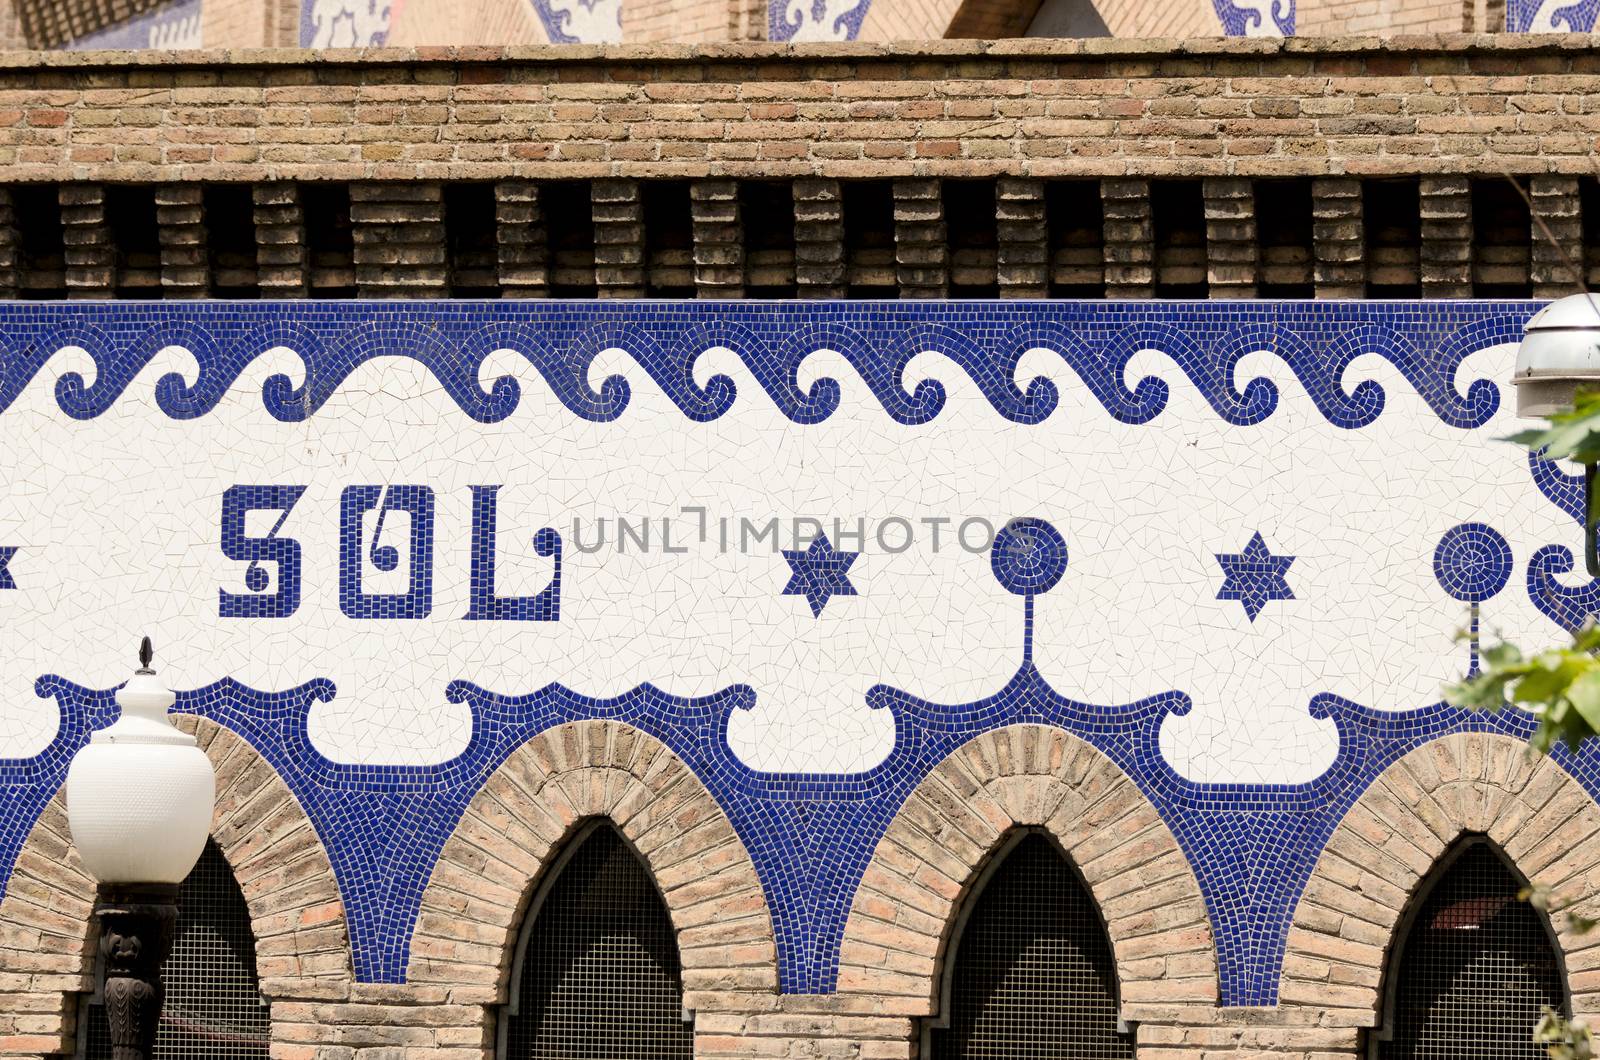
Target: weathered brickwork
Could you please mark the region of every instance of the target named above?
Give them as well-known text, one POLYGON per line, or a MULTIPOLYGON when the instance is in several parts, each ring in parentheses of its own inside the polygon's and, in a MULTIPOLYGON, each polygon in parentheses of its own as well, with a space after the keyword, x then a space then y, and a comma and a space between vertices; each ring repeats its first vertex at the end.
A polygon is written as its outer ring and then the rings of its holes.
MULTIPOLYGON (((250 913, 262 991, 270 1000, 275 1057, 311 1056, 292 1047, 307 1040, 303 1019, 312 1003, 342 1003, 352 996, 353 980, 342 904, 328 859, 308 818, 275 772, 239 736, 203 720, 182 716, 175 723, 196 735, 217 772, 217 800, 211 833, 237 879, 250 913)), ((97 936, 90 916, 95 889, 70 841, 64 801, 59 795, 37 822, 19 857, 0 904, 0 1056, 71 1055, 75 1046, 78 996, 91 988, 97 936)))
POLYGON ((654 739, 629 726, 608 722, 570 724, 541 734, 508 758, 473 800, 443 852, 425 894, 411 956, 410 993, 395 991, 394 1011, 369 1013, 368 1022, 405 1024, 407 1006, 423 999, 437 999, 426 1023, 451 1044, 472 1047, 475 1060, 492 1048, 496 1005, 506 1003, 510 974, 509 955, 534 886, 576 824, 590 817, 608 817, 642 858, 658 885, 677 934, 683 970, 685 1005, 705 1015, 695 1025, 702 1052, 716 1056, 719 1039, 717 1014, 776 1011, 776 951, 772 929, 754 867, 727 818, 687 767, 654 739))
MULTIPOLYGON (((1284 966, 1281 1007, 1320 1010, 1329 1023, 1369 1026, 1374 1023, 1386 951, 1411 895, 1445 849, 1465 832, 1484 833, 1500 845, 1525 878, 1536 880, 1565 898, 1580 898, 1573 911, 1592 918, 1600 908, 1592 884, 1600 864, 1600 809, 1572 777, 1548 759, 1532 757, 1522 742, 1494 735, 1464 734, 1443 738, 1415 750, 1390 767, 1354 805, 1328 843, 1296 909, 1284 966)), ((1574 1014, 1592 1017, 1600 1011, 1600 935, 1577 935, 1566 917, 1551 918, 1564 959, 1574 1014)))
POLYGON ((786 177, 1071 176, 1259 176, 1365 174, 1588 173, 1600 64, 1587 36, 1287 40, 933 42, 889 48, 866 45, 758 46, 389 50, 346 61, 335 51, 313 65, 302 52, 8 55, 0 65, 0 178, 5 181, 372 180, 704 176, 786 177))
MULTIPOLYGON (((1188 1060, 1229 1052, 1305 1060, 1359 1056, 1375 1016, 1387 953, 1405 909, 1442 853, 1463 833, 1487 833, 1523 872, 1566 895, 1585 896, 1600 865, 1600 810, 1571 776, 1512 738, 1457 734, 1427 744, 1392 765, 1353 807, 1328 843, 1294 915, 1277 1009, 1217 1008, 1217 966, 1205 904, 1186 857, 1148 800, 1104 754, 1059 729, 1023 724, 986 733, 951 754, 910 794, 880 841, 855 897, 846 928, 837 993, 779 995, 773 931, 754 866, 727 818, 693 773, 659 742, 626 724, 592 721, 549 729, 520 748, 496 770, 462 816, 426 887, 405 985, 354 984, 338 888, 315 832, 287 788, 243 740, 208 722, 184 717, 219 771, 214 836, 240 883, 253 921, 263 993, 270 998, 274 1058, 347 1060, 400 1048, 406 1060, 487 1060, 494 1055, 498 1008, 507 998, 515 941, 530 901, 569 835, 593 817, 612 820, 654 876, 676 931, 698 1057, 915 1058, 925 1020, 938 1014, 945 959, 957 916, 994 853, 1020 827, 1046 832, 1076 864, 1103 916, 1116 963, 1122 1016, 1134 1025, 1141 1058, 1188 1060)), ((92 986, 92 887, 69 840, 59 797, 30 834, 0 906, 0 1054, 34 1058, 72 1052, 78 996, 92 986)), ((1600 1012, 1600 938, 1576 936, 1559 917, 1555 923, 1577 1014, 1600 1012)), ((1600 900, 1589 896, 1576 909, 1594 916, 1600 900)))
POLYGON ((1117 964, 1125 1018, 1141 1020, 1145 1004, 1216 1003, 1216 964, 1203 897, 1186 859, 1156 811, 1121 770, 1096 749, 1064 732, 1039 726, 1013 726, 973 739, 936 768, 907 800, 877 848, 855 898, 841 951, 840 993, 879 995, 879 1004, 907 1016, 932 1016, 938 998, 942 958, 960 899, 1003 837, 1015 827, 1039 827, 1053 837, 1079 870, 1104 916, 1117 964))

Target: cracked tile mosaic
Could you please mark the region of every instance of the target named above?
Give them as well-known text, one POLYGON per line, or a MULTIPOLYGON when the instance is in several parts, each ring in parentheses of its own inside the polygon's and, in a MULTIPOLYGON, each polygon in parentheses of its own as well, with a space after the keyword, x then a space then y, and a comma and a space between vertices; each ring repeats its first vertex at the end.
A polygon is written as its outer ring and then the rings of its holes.
MULTIPOLYGON (((661 740, 700 777, 750 850, 772 913, 785 992, 832 990, 844 919, 875 844, 910 791, 953 749, 977 734, 1021 721, 1055 725, 1090 741, 1129 774, 1177 836, 1207 899, 1227 1005, 1272 1002, 1291 911, 1324 843, 1349 806, 1387 765, 1415 746, 1463 728, 1525 734, 1522 715, 1467 716, 1439 704, 1439 687, 1476 663, 1461 628, 1543 639, 1597 608, 1600 587, 1572 575, 1580 490, 1574 474, 1499 442, 1515 422, 1501 389, 1532 303, 822 303, 297 303, 0 305, 0 412, 8 483, 0 501, 0 628, 8 647, 0 780, 0 868, 7 868, 88 732, 107 723, 139 635, 152 634, 181 710, 210 717, 243 736, 287 782, 325 844, 345 901, 358 977, 402 981, 423 886, 466 804, 514 749, 549 726, 584 718, 622 719, 661 740)), ((1558 760, 1593 793, 1600 792, 1600 759, 1561 753, 1558 760)))

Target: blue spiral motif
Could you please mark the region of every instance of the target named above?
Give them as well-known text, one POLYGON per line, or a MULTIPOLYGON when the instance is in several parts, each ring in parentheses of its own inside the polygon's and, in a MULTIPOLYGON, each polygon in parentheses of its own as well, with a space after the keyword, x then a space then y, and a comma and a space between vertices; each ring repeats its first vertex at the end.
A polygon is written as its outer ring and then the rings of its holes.
POLYGON ((1501 591, 1508 581, 1513 565, 1512 551, 1504 537, 1486 524, 1469 522, 1453 527, 1442 536, 1434 555, 1434 570, 1436 578, 1447 594, 1460 601, 1474 603, 1489 599, 1501 591))
POLYGON ((1068 565, 1068 550, 1062 535, 1048 522, 1035 518, 1020 518, 1009 521, 996 537, 991 549, 991 565, 995 577, 1004 588, 1017 595, 1029 595, 1047 592, 1059 582, 1068 565))

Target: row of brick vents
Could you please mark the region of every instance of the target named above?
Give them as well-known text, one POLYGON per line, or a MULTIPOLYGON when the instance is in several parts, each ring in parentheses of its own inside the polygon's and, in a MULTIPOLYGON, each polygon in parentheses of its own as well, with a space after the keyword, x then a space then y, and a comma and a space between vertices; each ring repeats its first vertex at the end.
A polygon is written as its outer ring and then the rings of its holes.
POLYGON ((518 950, 519 980, 513 984, 514 1004, 505 1016, 505 1058, 512 1060, 689 1060, 693 1052, 692 1025, 684 1020, 681 971, 674 932, 666 908, 646 869, 614 829, 601 823, 574 841, 571 855, 533 905, 518 950))
POLYGON ((1391 1017, 1380 1032, 1376 1060, 1543 1060, 1546 1050, 1532 1041, 1531 1031, 1545 1007, 1565 1009, 1562 978, 1550 931, 1541 914, 1519 897, 1522 884, 1489 841, 1468 840, 1443 858, 1433 884, 1411 922, 1396 964, 1390 969, 1391 1017))
MULTIPOLYGON (((166 994, 153 1060, 266 1060, 269 1052, 269 1008, 259 989, 254 939, 247 905, 223 855, 214 842, 209 840, 199 861, 180 888, 177 938, 162 971, 166 994)), ((85 1007, 83 1042, 84 1060, 111 1060, 113 1054, 103 1007, 92 1003, 85 1007)))

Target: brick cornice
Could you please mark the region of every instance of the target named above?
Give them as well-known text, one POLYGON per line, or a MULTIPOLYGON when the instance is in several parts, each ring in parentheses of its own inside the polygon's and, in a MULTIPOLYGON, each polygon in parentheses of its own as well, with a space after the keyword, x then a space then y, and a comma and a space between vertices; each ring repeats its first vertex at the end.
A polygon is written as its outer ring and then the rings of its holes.
POLYGON ((945 41, 898 44, 547 47, 0 54, 0 182, 388 181, 531 178, 1200 177, 1589 173, 1600 101, 1600 53, 1593 35, 1430 35, 1387 38, 945 41))

